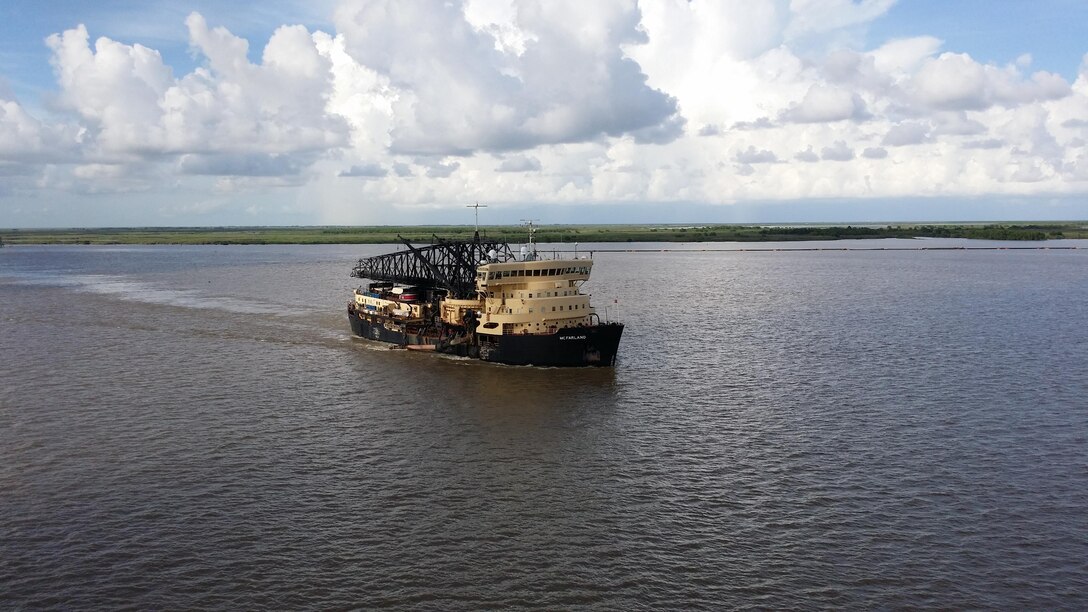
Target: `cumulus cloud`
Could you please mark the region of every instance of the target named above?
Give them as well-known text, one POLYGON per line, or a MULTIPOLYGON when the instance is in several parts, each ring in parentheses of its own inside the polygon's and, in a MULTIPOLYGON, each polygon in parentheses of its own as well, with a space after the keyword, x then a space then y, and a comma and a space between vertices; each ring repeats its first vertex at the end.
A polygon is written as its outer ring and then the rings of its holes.
POLYGON ((980 121, 969 118, 965 111, 957 112, 937 112, 932 115, 932 120, 935 126, 932 132, 933 136, 951 135, 966 136, 973 136, 986 133, 988 128, 980 121))
POLYGON ((777 127, 768 117, 761 117, 753 121, 740 121, 733 124, 732 129, 744 131, 755 130, 765 130, 777 127))
POLYGON ((855 155, 853 149, 846 145, 845 141, 836 141, 831 146, 822 148, 820 157, 824 160, 833 161, 849 161, 854 159, 855 155))
POLYGON ((497 172, 523 172, 540 171, 542 168, 540 161, 533 157, 517 155, 506 158, 502 161, 496 169, 497 172))
POLYGON ((928 141, 930 129, 929 125, 925 123, 913 121, 896 124, 892 126, 884 136, 881 143, 882 145, 895 147, 902 146, 921 144, 928 141))
POLYGON ((866 110, 864 101, 855 93, 836 88, 828 87, 816 84, 811 87, 800 102, 794 104, 787 110, 782 113, 782 120, 800 123, 815 123, 841 121, 850 119, 857 120, 866 119, 869 115, 866 110))
POLYGON ((1083 153, 1067 163, 1063 164, 1061 169, 1064 175, 1071 180, 1080 181, 1088 181, 1088 155, 1083 153))
POLYGON ((76 126, 61 124, 54 125, 43 123, 29 114, 16 100, 0 99, 0 160, 12 160, 20 162, 51 162, 70 161, 78 158, 78 148, 83 132, 76 126))
POLYGON ((636 143, 643 144, 667 144, 675 140, 683 134, 686 121, 681 115, 674 115, 660 123, 628 132, 634 139, 636 143))
POLYGON ((635 5, 616 3, 522 3, 514 13, 515 23, 502 24, 507 30, 532 31, 510 49, 496 40, 493 27, 473 27, 460 0, 437 4, 424 0, 359 0, 345 3, 336 13, 336 24, 345 41, 347 52, 358 62, 384 75, 398 94, 390 145, 395 152, 435 155, 466 155, 478 150, 503 151, 631 133, 650 142, 669 141, 680 134, 675 100, 648 85, 639 65, 624 55, 620 47, 646 41, 639 27, 640 13, 635 5))
POLYGON ((297 157, 288 155, 255 153, 217 153, 213 154, 185 154, 179 158, 179 169, 182 174, 197 175, 228 175, 262 177, 290 175, 296 174, 307 164, 297 157))
POLYGON ((1029 79, 1024 79, 1016 66, 999 68, 978 63, 967 54, 957 53, 944 53, 937 57, 926 60, 913 77, 910 86, 914 98, 920 103, 931 108, 947 110, 980 110, 995 105, 1013 106, 1034 101, 1059 99, 1071 93, 1070 85, 1058 75, 1043 71, 1034 73, 1029 79))
POLYGON ((1007 144, 1003 141, 998 139, 984 139, 982 140, 975 140, 966 142, 963 144, 963 148, 968 149, 990 150, 1003 148, 1007 144))
POLYGON ((811 163, 818 162, 820 159, 819 155, 813 151, 813 147, 809 145, 806 149, 795 154, 794 158, 799 161, 807 163, 811 163))
POLYGON ((795 73, 803 70, 803 63, 783 47, 785 30, 792 16, 788 0, 749 3, 696 0, 689 2, 675 2, 668 0, 651 0, 638 3, 642 16, 641 26, 648 38, 645 44, 627 45, 625 53, 639 63, 649 80, 648 84, 675 98, 686 119, 696 125, 733 125, 739 122, 752 122, 768 115, 768 110, 785 108, 798 88, 791 82, 795 73))
POLYGON ((431 178, 446 178, 450 176, 461 167, 461 163, 456 161, 448 161, 444 162, 439 162, 428 165, 426 175, 431 178))
POLYGON ((1048 169, 1036 161, 1023 161, 1016 164, 1013 171, 1008 180, 1012 182, 1027 183, 1033 183, 1045 180, 1049 174, 1048 169))
POLYGON ((163 112, 158 103, 173 81, 172 69, 164 65, 158 52, 138 44, 132 46, 121 44, 104 37, 97 40, 93 51, 89 45, 89 33, 82 24, 73 29, 49 36, 45 41, 53 53, 51 60, 61 88, 59 102, 100 126, 102 142, 123 145, 148 135, 149 131, 160 129, 159 121, 163 112))
POLYGON ((926 60, 934 56, 939 50, 943 44, 942 40, 929 36, 920 36, 909 38, 891 40, 866 55, 873 61, 873 67, 878 74, 886 75, 891 79, 911 74, 926 60))
POLYGON ((1004 66, 982 61, 933 36, 870 42, 865 26, 888 11, 892 0, 772 0, 756 3, 708 0, 610 0, 599 2, 516 0, 345 0, 338 5, 330 32, 284 24, 266 40, 246 40, 194 13, 184 21, 196 68, 183 75, 145 41, 123 43, 76 26, 47 38, 57 88, 40 111, 0 94, 0 174, 5 192, 37 188, 98 193, 166 185, 201 190, 214 183, 218 199, 248 189, 305 186, 307 197, 282 197, 322 207, 322 223, 355 219, 360 190, 373 202, 425 208, 466 199, 574 203, 660 201, 728 203, 754 199, 1053 193, 1087 191, 1084 151, 1088 128, 1088 60, 1072 83, 1053 73, 1033 70, 1026 55, 1004 66), (879 165, 880 181, 866 178, 879 165))
POLYGON ((750 145, 747 149, 737 152, 736 157, 736 161, 745 164, 774 163, 778 161, 777 157, 772 151, 766 150, 758 150, 753 146, 750 145))
POLYGON ((209 28, 202 16, 193 12, 186 21, 192 46, 206 59, 206 65, 177 80, 158 52, 138 44, 126 45, 100 36, 91 49, 88 32, 83 25, 46 39, 53 54, 51 60, 61 88, 59 103, 83 118, 97 145, 107 152, 154 153, 282 153, 325 149, 345 143, 348 128, 338 117, 325 113, 325 97, 329 81, 329 62, 318 53, 310 34, 302 26, 283 26, 274 33, 263 51, 261 65, 251 64, 247 58, 248 42, 221 28, 209 28))
POLYGON ((388 171, 377 163, 362 164, 354 165, 347 170, 339 172, 337 176, 344 177, 377 178, 388 176, 388 171))

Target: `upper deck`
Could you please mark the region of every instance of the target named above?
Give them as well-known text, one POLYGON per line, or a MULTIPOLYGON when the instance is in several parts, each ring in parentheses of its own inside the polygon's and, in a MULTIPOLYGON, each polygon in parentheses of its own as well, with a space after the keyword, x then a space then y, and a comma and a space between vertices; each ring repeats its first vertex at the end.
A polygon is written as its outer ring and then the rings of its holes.
POLYGON ((552 260, 513 261, 483 264, 478 266, 476 276, 478 288, 484 290, 495 285, 525 284, 539 282, 564 281, 583 282, 589 279, 593 262, 588 259, 558 259, 552 260))

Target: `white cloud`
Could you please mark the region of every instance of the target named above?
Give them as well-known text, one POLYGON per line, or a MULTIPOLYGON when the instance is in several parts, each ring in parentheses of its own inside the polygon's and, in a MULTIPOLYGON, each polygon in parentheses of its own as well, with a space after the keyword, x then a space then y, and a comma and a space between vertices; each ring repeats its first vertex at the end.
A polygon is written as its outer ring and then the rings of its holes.
POLYGON ((286 206, 299 215, 316 206, 320 223, 367 219, 401 210, 433 210, 466 200, 581 204, 599 202, 701 202, 726 204, 751 200, 1088 192, 1084 149, 1088 134, 1088 55, 1074 83, 1046 71, 1034 71, 1027 55, 1003 66, 983 62, 932 35, 866 43, 866 25, 887 14, 891 0, 662 0, 542 1, 536 0, 347 0, 340 3, 327 33, 291 24, 276 28, 268 40, 246 40, 194 13, 184 21, 197 69, 178 74, 147 41, 123 43, 74 27, 47 39, 58 88, 44 112, 0 96, 0 190, 8 199, 37 189, 77 193, 166 189, 183 201, 219 201, 252 190, 284 202, 253 209, 258 214, 286 206), (372 204, 361 213, 360 198, 372 204))
POLYGON ((426 173, 429 178, 446 178, 450 176, 461 167, 461 163, 456 161, 445 161, 428 165, 426 173))
POLYGON ((1084 181, 1088 182, 1088 153, 1081 153, 1067 163, 1063 164, 1062 171, 1069 179, 1079 181, 1084 181))
POLYGON ((0 160, 12 160, 20 162, 42 162, 71 160, 77 157, 79 143, 83 132, 76 126, 61 124, 45 124, 33 117, 17 102, 13 100, 0 99, 0 160))
POLYGON ((927 142, 929 138, 930 126, 926 123, 915 121, 909 121, 894 125, 890 128, 881 141, 882 145, 894 147, 921 144, 927 142))
POLYGON ((934 56, 944 43, 936 38, 928 36, 892 40, 867 54, 873 61, 873 66, 878 73, 887 75, 892 78, 913 74, 921 65, 924 61, 934 56))
POLYGON ((817 84, 811 87, 800 102, 794 104, 787 110, 782 113, 782 118, 787 121, 802 123, 815 123, 840 121, 849 119, 860 120, 868 117, 863 100, 856 94, 842 89, 829 87, 817 84))
POLYGON ((197 175, 261 176, 279 176, 296 174, 302 170, 304 164, 299 158, 290 155, 255 153, 214 153, 212 154, 184 154, 179 159, 178 169, 182 174, 197 175))
POLYGON ((505 158, 495 170, 497 172, 525 172, 540 171, 542 166, 539 160, 533 157, 518 155, 505 158))
POLYGON ((855 155, 853 149, 846 145, 845 141, 835 141, 832 145, 821 149, 821 159, 831 161, 849 161, 854 159, 855 155))
POLYGON ((315 32, 314 37, 315 45, 319 53, 329 60, 331 68, 331 88, 327 96, 325 108, 327 112, 347 122, 350 127, 351 148, 359 157, 370 158, 387 154, 391 140, 390 133, 394 125, 395 114, 394 106, 398 99, 398 94, 390 84, 388 78, 357 62, 346 52, 344 36, 315 32))
POLYGON ((378 178, 384 177, 388 175, 388 171, 379 164, 375 163, 362 164, 354 165, 347 170, 339 172, 338 176, 345 177, 378 178))
POLYGON ((771 150, 757 150, 754 146, 750 146, 742 151, 738 151, 736 155, 736 160, 743 164, 774 163, 778 161, 777 157, 771 150))
POLYGON ((818 162, 820 158, 818 154, 814 152, 812 146, 808 146, 805 150, 797 152, 794 157, 798 161, 806 163, 811 163, 818 162))
POLYGON ((398 93, 391 146, 395 152, 437 155, 466 155, 478 150, 495 151, 526 149, 541 145, 644 132, 654 142, 676 136, 675 101, 649 86, 638 65, 623 55, 621 45, 642 43, 638 9, 628 3, 521 3, 513 15, 517 23, 490 24, 470 23, 462 2, 435 3, 423 0, 359 0, 346 3, 337 11, 336 22, 348 53, 358 62, 384 76, 398 93), (493 33, 518 28, 527 33, 516 36, 518 44, 501 44, 493 33))
POLYGON ((885 13, 895 4, 896 0, 792 0, 789 6, 794 15, 787 33, 792 34, 799 32, 823 32, 837 30, 856 25, 870 22, 885 13))
POLYGON ((936 136, 948 135, 961 136, 975 136, 986 133, 988 128, 979 121, 968 117, 965 111, 956 112, 941 112, 933 113, 931 117, 935 125, 932 134, 936 136))
POLYGON ((916 100, 920 103, 931 108, 947 110, 980 110, 995 105, 1013 106, 1028 102, 1059 99, 1071 93, 1070 86, 1060 76, 1045 72, 1036 72, 1027 80, 1023 79, 1017 67, 1011 66, 1004 68, 980 64, 966 54, 944 53, 937 57, 926 60, 913 77, 910 88, 916 100))
POLYGON ((648 41, 644 44, 626 46, 626 54, 638 62, 649 79, 649 85, 660 89, 675 98, 685 118, 693 125, 732 125, 739 122, 752 122, 775 115, 792 101, 799 99, 810 85, 798 82, 796 77, 805 70, 804 63, 782 45, 790 16, 789 3, 783 0, 760 2, 697 0, 682 3, 671 0, 652 0, 638 3, 642 13, 641 27, 647 32, 648 41))
POLYGON ((989 139, 968 141, 963 144, 963 148, 968 149, 999 149, 1005 147, 1006 143, 1000 139, 989 139))
POLYGON ((283 26, 274 33, 264 50, 262 64, 254 65, 247 60, 248 43, 222 28, 209 28, 200 14, 193 13, 186 21, 194 49, 207 59, 207 66, 176 80, 158 52, 137 44, 127 45, 101 37, 90 48, 88 31, 82 26, 49 37, 47 41, 53 52, 52 61, 61 89, 59 104, 83 118, 94 146, 103 154, 184 153, 282 154, 325 149, 345 142, 347 127, 338 118, 325 113, 325 96, 330 84, 328 60, 319 54, 310 34, 300 26, 283 26))

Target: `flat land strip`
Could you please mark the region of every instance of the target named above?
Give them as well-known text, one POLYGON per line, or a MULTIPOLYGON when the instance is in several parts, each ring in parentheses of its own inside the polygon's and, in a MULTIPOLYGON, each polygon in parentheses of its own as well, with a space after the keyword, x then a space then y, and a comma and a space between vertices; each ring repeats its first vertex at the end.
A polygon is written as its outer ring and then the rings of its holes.
MULTIPOLYGON (((1016 224, 910 224, 843 226, 815 225, 544 225, 537 228, 535 239, 541 243, 656 242, 748 242, 932 237, 1000 240, 1041 240, 1071 238, 1088 238, 1088 222, 1043 222, 1016 224)), ((0 240, 5 244, 95 244, 100 245, 155 244, 199 245, 208 244, 388 244, 400 242, 399 235, 415 243, 429 243, 433 236, 455 239, 471 239, 474 230, 472 226, 375 226, 360 227, 334 226, 324 227, 87 228, 47 229, 0 229, 0 240)), ((484 237, 513 243, 526 243, 527 232, 524 226, 486 226, 479 229, 484 237)))

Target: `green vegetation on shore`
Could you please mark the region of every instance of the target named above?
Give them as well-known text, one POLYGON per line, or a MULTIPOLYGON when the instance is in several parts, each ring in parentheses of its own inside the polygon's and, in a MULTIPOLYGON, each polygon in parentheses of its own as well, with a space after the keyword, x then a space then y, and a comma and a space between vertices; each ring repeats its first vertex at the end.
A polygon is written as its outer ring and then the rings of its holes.
MULTIPOLYGON (((1088 222, 1049 222, 1024 224, 948 224, 865 226, 784 225, 780 226, 735 225, 545 225, 538 228, 536 239, 540 243, 646 242, 746 242, 929 237, 1001 240, 1039 240, 1069 238, 1088 238, 1088 222)), ((183 228, 0 229, 0 239, 5 244, 301 244, 397 244, 399 234, 414 242, 429 242, 435 234, 445 238, 472 238, 473 226, 402 226, 338 227, 241 227, 183 228)), ((526 229, 521 226, 488 226, 480 229, 484 236, 513 243, 526 242, 526 229)))

